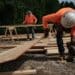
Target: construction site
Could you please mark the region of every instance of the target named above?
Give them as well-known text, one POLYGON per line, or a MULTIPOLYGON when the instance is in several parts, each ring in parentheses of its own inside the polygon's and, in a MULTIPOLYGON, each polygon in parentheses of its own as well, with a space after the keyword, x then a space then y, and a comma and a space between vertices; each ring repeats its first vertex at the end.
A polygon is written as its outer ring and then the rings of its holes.
MULTIPOLYGON (((0 37, 1 38, 0 41, 0 75, 43 75, 41 74, 46 75, 64 75, 62 74, 67 75, 75 75, 75 64, 74 62, 70 62, 62 63, 58 62, 59 58, 58 48, 56 43, 56 39, 55 36, 52 35, 50 31, 49 33, 49 37, 47 38, 43 38, 43 33, 36 33, 35 36, 36 36, 34 40, 26 40, 26 34, 19 34, 21 35, 15 34, 17 35, 9 34, 8 36, 5 34, 1 36, 0 37)), ((65 34, 64 32, 64 38, 63 36, 65 51, 66 58, 67 56, 68 51, 66 47, 66 43, 70 41, 70 34, 65 34)), ((12 28, 11 28, 12 26, 9 27, 9 32, 11 32, 12 28)), ((6 34, 6 31, 5 32, 6 34)))
POLYGON ((75 75, 75 1, 73 0, 0 0, 0 75, 75 75))

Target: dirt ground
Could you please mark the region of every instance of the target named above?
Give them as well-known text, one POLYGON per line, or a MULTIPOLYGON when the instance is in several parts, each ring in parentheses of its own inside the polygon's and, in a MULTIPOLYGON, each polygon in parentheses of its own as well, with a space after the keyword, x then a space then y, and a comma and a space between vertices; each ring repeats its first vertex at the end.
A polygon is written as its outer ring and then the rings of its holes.
POLYGON ((44 54, 27 54, 25 55, 24 55, 17 59, 17 60, 2 64, 0 64, 0 72, 4 72, 7 71, 5 72, 10 71, 20 70, 33 69, 37 69, 37 74, 35 75, 43 75, 41 74, 46 75, 75 75, 75 61, 73 62, 68 62, 64 64, 62 63, 58 63, 59 57, 58 59, 58 55, 48 56, 44 54))

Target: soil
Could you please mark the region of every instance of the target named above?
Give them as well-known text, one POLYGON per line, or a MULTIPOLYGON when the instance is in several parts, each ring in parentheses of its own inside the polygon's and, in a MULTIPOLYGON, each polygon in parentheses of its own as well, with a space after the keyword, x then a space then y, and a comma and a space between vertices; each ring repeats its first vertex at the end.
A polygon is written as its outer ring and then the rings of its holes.
POLYGON ((23 55, 16 60, 15 61, 11 61, 6 63, 0 64, 0 72, 5 72, 10 71, 21 70, 32 69, 36 69, 37 70, 37 74, 35 75, 43 75, 41 74, 46 75, 75 75, 75 61, 73 62, 62 63, 58 63, 59 57, 58 59, 58 55, 48 56, 44 54, 26 54, 24 55, 23 55))

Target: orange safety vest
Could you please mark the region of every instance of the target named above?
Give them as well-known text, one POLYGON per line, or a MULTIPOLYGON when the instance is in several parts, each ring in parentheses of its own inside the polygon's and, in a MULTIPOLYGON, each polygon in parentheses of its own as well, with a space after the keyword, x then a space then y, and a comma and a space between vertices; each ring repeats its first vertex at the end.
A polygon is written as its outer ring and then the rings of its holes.
POLYGON ((66 13, 70 11, 75 11, 74 9, 67 7, 66 8, 62 8, 55 13, 53 13, 45 16, 44 15, 42 19, 43 25, 44 28, 48 28, 48 22, 60 24, 61 17, 66 13))
POLYGON ((30 16, 28 15, 25 16, 24 21, 23 23, 26 24, 35 24, 37 22, 37 18, 33 15, 31 14, 30 16))

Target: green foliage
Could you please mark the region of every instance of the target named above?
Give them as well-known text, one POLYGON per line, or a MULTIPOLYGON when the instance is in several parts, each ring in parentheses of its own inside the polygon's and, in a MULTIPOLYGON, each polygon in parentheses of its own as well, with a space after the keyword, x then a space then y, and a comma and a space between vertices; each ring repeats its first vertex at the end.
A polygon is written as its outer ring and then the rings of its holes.
POLYGON ((42 22, 41 19, 43 15, 49 14, 55 12, 62 7, 64 7, 66 5, 67 5, 74 8, 74 7, 73 3, 68 4, 70 3, 65 3, 65 4, 64 6, 64 3, 61 3, 61 6, 58 1, 59 0, 0 0, 0 23, 1 25, 6 24, 22 24, 24 17, 25 14, 27 10, 31 10, 38 19, 38 23, 41 23, 42 22))
POLYGON ((43 15, 56 11, 59 7, 59 5, 58 0, 0 0, 0 9, 2 9, 0 12, 2 16, 1 15, 0 22, 2 24, 22 24, 23 18, 27 10, 31 10, 36 16, 38 19, 38 23, 41 23, 41 19, 43 15), (10 9, 8 8, 11 7, 10 9), (8 6, 10 7, 7 7, 8 6))
POLYGON ((66 2, 62 2, 60 7, 62 8, 63 7, 68 7, 75 8, 75 6, 71 1, 70 3, 66 2))
POLYGON ((0 0, 0 12, 4 7, 4 0, 0 0))

